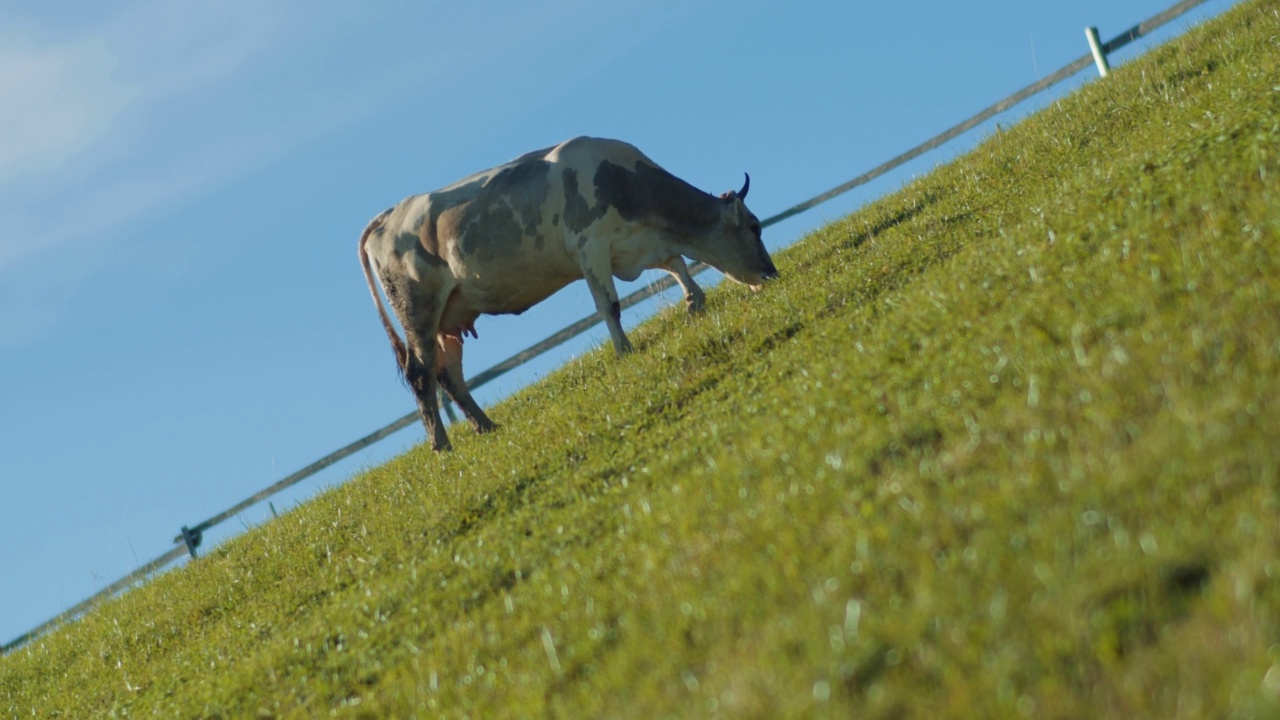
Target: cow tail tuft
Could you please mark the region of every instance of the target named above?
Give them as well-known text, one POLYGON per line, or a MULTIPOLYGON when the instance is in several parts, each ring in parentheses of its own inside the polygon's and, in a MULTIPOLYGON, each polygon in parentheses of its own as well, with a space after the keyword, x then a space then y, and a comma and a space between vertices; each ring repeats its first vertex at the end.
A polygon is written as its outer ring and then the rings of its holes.
POLYGON ((386 212, 372 219, 362 234, 358 246, 358 252, 366 280, 381 320, 392 346, 397 362, 397 366, 402 378, 406 376, 409 360, 407 346, 395 329, 387 312, 374 279, 366 246, 367 241, 372 232, 382 225, 386 212))

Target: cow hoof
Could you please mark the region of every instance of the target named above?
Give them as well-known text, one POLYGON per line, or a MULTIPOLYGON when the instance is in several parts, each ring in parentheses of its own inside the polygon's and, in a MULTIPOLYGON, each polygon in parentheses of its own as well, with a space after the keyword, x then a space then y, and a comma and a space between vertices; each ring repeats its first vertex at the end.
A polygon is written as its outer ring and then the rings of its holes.
POLYGON ((690 316, 694 316, 698 315, 704 311, 705 307, 705 302, 700 299, 696 301, 690 299, 687 303, 687 310, 690 316))
POLYGON ((486 424, 478 424, 475 426, 476 430, 479 434, 486 434, 498 430, 501 426, 490 421, 486 424))

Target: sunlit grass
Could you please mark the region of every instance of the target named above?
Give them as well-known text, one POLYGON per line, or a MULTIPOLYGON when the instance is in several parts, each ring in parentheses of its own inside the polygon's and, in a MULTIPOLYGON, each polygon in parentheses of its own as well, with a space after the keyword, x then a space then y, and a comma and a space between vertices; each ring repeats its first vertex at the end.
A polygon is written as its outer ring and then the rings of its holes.
POLYGON ((812 235, 776 259, 784 278, 757 295, 729 287, 710 293, 706 314, 691 320, 677 307, 632 332, 638 353, 621 361, 598 350, 491 410, 503 430, 483 438, 455 427, 453 454, 414 450, 0 660, 0 710, 41 717, 505 716, 1166 717, 1270 716, 1280 711, 1280 535, 1277 531, 1280 398, 1280 24, 1276 2, 1252 2, 1094 83, 901 191, 812 235))

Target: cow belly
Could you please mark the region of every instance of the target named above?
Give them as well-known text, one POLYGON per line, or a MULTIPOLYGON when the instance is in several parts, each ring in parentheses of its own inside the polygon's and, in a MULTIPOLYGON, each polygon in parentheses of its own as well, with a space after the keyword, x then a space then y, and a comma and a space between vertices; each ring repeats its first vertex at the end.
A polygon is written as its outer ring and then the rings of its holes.
POLYGON ((549 275, 527 271, 520 274, 508 274, 499 281, 491 280, 486 275, 459 278, 445 305, 440 324, 441 334, 459 336, 463 329, 473 326, 476 319, 483 314, 519 314, 553 294, 580 276, 563 274, 549 275))
POLYGON ((549 253, 523 252, 503 259, 491 259, 485 262, 469 262, 455 258, 451 265, 459 289, 468 305, 480 313, 509 313, 526 308, 544 299, 582 275, 581 271, 566 254, 561 258, 549 253))
POLYGON ((553 278, 534 276, 528 276, 519 284, 505 283, 495 285, 481 281, 460 283, 458 291, 466 301, 467 305, 479 313, 496 314, 520 312, 545 299, 577 278, 573 277, 561 277, 553 278))

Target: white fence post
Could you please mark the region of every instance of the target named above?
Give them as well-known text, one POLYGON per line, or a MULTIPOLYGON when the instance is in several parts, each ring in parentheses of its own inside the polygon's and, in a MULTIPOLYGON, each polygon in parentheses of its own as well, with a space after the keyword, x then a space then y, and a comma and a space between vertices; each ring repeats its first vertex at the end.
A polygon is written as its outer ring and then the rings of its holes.
POLYGON ((1089 46, 1100 76, 1104 78, 1108 76, 1110 68, 1096 27, 1091 26, 1084 29, 1089 46))

